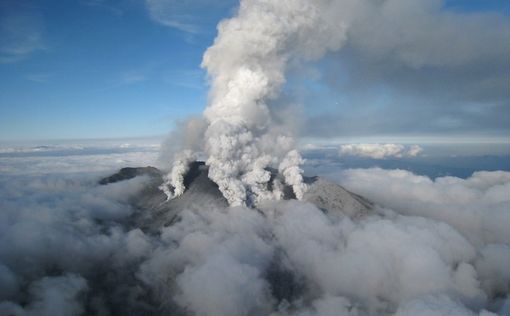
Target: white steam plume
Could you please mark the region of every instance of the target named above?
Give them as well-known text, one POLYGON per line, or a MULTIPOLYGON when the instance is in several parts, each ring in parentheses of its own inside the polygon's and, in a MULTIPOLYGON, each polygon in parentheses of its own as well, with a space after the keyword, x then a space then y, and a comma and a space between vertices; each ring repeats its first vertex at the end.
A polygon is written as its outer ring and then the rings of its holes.
MULTIPOLYGON (((291 62, 311 60, 319 58, 329 50, 335 50, 340 48, 345 38, 345 27, 337 21, 342 21, 337 14, 332 14, 338 3, 326 0, 314 1, 294 0, 271 1, 267 0, 242 0, 237 15, 220 23, 218 27, 218 35, 214 43, 205 53, 202 65, 208 72, 211 81, 210 100, 204 115, 209 124, 205 134, 205 142, 204 149, 209 167, 209 177, 217 183, 222 193, 231 205, 243 205, 262 200, 275 195, 267 191, 270 174, 265 168, 271 165, 280 165, 280 169, 285 171, 285 181, 295 189, 296 197, 301 197, 305 189, 303 184, 299 165, 302 161, 299 153, 288 147, 285 153, 278 147, 278 135, 271 135, 273 124, 269 105, 278 95, 285 80, 285 72, 291 62)), ((178 169, 185 161, 176 163, 178 169)), ((172 183, 181 188, 183 184, 172 183)))
POLYGON ((301 156, 296 150, 293 150, 288 153, 279 166, 279 172, 284 176, 286 183, 292 186, 294 192, 297 198, 301 200, 307 188, 306 184, 303 183, 302 170, 299 166, 304 162, 301 156))
POLYGON ((176 155, 174 160, 173 167, 170 173, 165 176, 165 181, 159 188, 167 195, 167 200, 172 198, 183 194, 185 189, 184 182, 184 178, 186 174, 189 170, 189 164, 196 159, 196 157, 191 150, 184 150, 176 155), (174 188, 174 192, 170 192, 169 186, 172 186, 174 188))

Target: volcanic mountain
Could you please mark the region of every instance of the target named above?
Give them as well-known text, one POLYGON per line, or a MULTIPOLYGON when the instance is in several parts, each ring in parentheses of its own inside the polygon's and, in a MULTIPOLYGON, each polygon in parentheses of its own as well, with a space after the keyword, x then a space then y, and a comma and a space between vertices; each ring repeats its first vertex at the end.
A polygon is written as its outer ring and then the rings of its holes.
MULTIPOLYGON (((184 179, 186 190, 182 195, 167 201, 167 196, 158 188, 163 182, 163 173, 155 167, 124 168, 115 174, 100 180, 100 184, 104 185, 133 178, 137 176, 147 176, 151 179, 148 185, 136 196, 132 200, 133 206, 140 211, 135 213, 132 224, 147 232, 155 233, 162 227, 168 226, 179 220, 179 214, 182 210, 189 209, 196 210, 216 208, 224 208, 228 206, 227 200, 223 196, 216 184, 208 178, 208 168, 204 162, 196 162, 192 163, 184 179)), ((304 201, 315 205, 330 216, 339 217, 347 216, 354 219, 369 214, 373 206, 368 200, 345 189, 341 186, 320 177, 304 177, 304 181, 308 184, 309 188, 303 199, 304 201)), ((284 186, 284 200, 295 199, 291 186, 284 186)), ((273 178, 282 178, 275 169, 270 169, 273 178)))

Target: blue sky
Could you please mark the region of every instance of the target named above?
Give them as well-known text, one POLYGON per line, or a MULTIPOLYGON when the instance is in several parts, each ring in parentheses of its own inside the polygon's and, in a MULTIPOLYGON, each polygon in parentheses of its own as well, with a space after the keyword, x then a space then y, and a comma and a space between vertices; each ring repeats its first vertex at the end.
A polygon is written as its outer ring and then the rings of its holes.
MULTIPOLYGON (((4 140, 42 138, 88 138, 153 135, 165 133, 171 128, 173 120, 185 117, 191 113, 200 113, 206 101, 206 88, 203 71, 199 68, 203 51, 214 40, 215 30, 214 25, 226 11, 208 17, 213 23, 205 23, 202 29, 194 33, 163 25, 152 18, 143 2, 106 3, 87 1, 35 1, 24 4, 9 4, 8 14, 24 17, 25 30, 21 27, 14 31, 39 34, 39 43, 19 43, 28 46, 23 52, 0 64, 0 138, 4 140)), ((24 37, 35 36, 31 34, 14 34, 15 40, 22 42, 24 37)))
MULTIPOLYGON (((207 102, 207 86, 204 73, 199 67, 203 51, 213 42, 216 31, 215 26, 220 19, 231 15, 236 5, 235 1, 222 0, 218 1, 194 0, 183 4, 172 0, 90 0, 68 1, 47 0, 43 1, 2 1, 0 7, 0 140, 103 138, 159 135, 170 131, 175 120, 201 113, 207 102)), ((370 77, 381 78, 376 75, 363 78, 363 84, 355 80, 336 86, 328 79, 316 81, 297 75, 286 91, 303 104, 307 118, 312 122, 304 128, 303 136, 320 137, 391 135, 434 135, 434 123, 431 128, 407 118, 411 116, 430 117, 431 122, 438 122, 440 135, 458 136, 468 132, 484 137, 505 138, 508 134, 506 114, 507 104, 500 105, 500 99, 484 99, 479 95, 465 101, 455 95, 443 95, 441 89, 430 83, 437 82, 436 69, 426 68, 415 74, 408 69, 394 71, 401 77, 426 78, 421 72, 431 76, 429 82, 416 81, 439 96, 433 106, 425 105, 429 98, 417 93, 399 80, 366 81, 370 77), (453 99, 463 105, 445 113, 441 105, 453 99), (353 121, 369 122, 364 128, 353 127, 348 124, 353 121), (478 124, 471 112, 486 112, 478 124), (381 113, 390 113, 393 121, 381 117, 381 113), (336 126, 338 124, 351 128, 346 132, 336 126), (412 106, 407 107, 396 103, 396 99, 412 106), (331 124, 316 124, 320 120, 331 124)), ((495 13, 500 17, 508 17, 510 6, 507 0, 449 0, 443 8, 461 14, 495 13)), ((314 66, 318 71, 331 65, 346 72, 346 77, 354 77, 348 70, 358 63, 356 49, 349 49, 314 66)), ((460 76, 466 68, 479 66, 468 65, 464 68, 438 76, 460 76)), ((498 67, 506 67, 509 59, 504 59, 498 67)), ((374 67, 366 73, 376 73, 374 67)), ((385 75, 395 75, 386 71, 385 75)))

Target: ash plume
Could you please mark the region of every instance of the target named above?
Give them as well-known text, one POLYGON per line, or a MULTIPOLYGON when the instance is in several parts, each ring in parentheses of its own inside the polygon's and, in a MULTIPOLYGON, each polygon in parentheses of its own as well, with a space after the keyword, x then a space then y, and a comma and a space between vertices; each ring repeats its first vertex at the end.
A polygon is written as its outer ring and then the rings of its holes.
POLYGON ((167 199, 171 199, 172 197, 182 195, 185 189, 184 182, 184 178, 186 174, 189 170, 189 164, 196 159, 192 151, 188 150, 185 150, 176 155, 172 169, 170 174, 166 175, 164 184, 161 185, 160 188, 165 194, 167 197, 167 199), (171 184, 174 188, 174 192, 170 191, 167 183, 171 184))
MULTIPOLYGON (((204 135, 205 143, 202 149, 206 156, 206 163, 209 167, 209 177, 217 184, 230 205, 245 205, 259 202, 279 195, 268 191, 270 179, 269 166, 278 166, 283 172, 285 182, 293 187, 296 197, 301 198, 306 188, 302 181, 300 165, 302 160, 298 152, 294 150, 291 135, 275 131, 270 109, 271 104, 277 97, 286 80, 285 74, 292 63, 317 59, 324 55, 327 51, 339 49, 345 37, 345 29, 331 13, 337 5, 331 1, 308 1, 302 0, 276 1, 246 0, 241 2, 237 14, 219 24, 217 37, 214 43, 204 54, 202 65, 208 72, 211 86, 208 105, 204 113, 208 125, 204 135)), ((182 177, 169 176, 164 186, 174 186, 173 196, 179 195, 182 191, 182 177)), ((188 160, 176 157, 177 161, 171 174, 178 175, 188 160)))
MULTIPOLYGON (((203 64, 211 80, 210 100, 203 116, 180 123, 171 142, 162 146, 164 157, 174 156, 173 170, 164 177, 155 167, 125 168, 110 176, 104 172, 121 163, 146 162, 151 154, 136 152, 119 154, 116 147, 109 156, 89 152, 88 156, 0 156, 0 316, 66 315, 289 316, 323 316, 510 315, 510 171, 480 171, 465 179, 445 175, 434 179, 402 170, 366 169, 341 170, 326 154, 320 165, 331 179, 337 171, 341 186, 321 177, 302 177, 302 160, 290 131, 280 123, 273 110, 291 67, 315 60, 348 44, 374 58, 392 58, 412 66, 461 65, 472 60, 506 56, 506 31, 499 31, 491 38, 490 15, 471 16, 441 11, 442 0, 242 0, 236 16, 220 23, 218 37, 205 54, 203 64), (498 45, 479 45, 471 55, 473 41, 466 30, 475 30, 498 45), (439 40, 448 46, 434 45, 439 40), (206 163, 194 161, 205 157, 206 163)), ((420 147, 402 148, 394 144, 349 146, 350 154, 380 158, 419 155, 420 147)), ((507 18, 500 25, 510 25, 507 18)))

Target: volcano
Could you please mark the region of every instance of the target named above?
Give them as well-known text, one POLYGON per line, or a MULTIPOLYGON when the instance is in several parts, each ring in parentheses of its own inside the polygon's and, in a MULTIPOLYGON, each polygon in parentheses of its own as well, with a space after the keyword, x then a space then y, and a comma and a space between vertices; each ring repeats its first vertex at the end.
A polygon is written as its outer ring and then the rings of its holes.
MULTIPOLYGON (((203 162, 196 161, 192 163, 184 179, 186 189, 183 194, 167 201, 167 195, 159 188, 164 181, 163 172, 153 167, 125 168, 114 174, 99 181, 102 186, 143 176, 148 177, 149 181, 136 195, 131 198, 131 204, 136 210, 127 223, 130 229, 140 229, 147 235, 157 236, 165 229, 178 224, 181 220, 181 213, 186 211, 199 212, 206 212, 228 208, 228 203, 215 183, 208 176, 208 166, 203 162)), ((345 217, 355 220, 360 220, 373 212, 374 208, 373 204, 363 197, 348 191, 341 186, 320 177, 304 177, 304 182, 308 185, 308 189, 302 201, 316 206, 330 218, 341 219, 345 217)), ((303 280, 287 267, 284 253, 277 253, 265 270, 263 276, 271 288, 272 297, 281 302, 292 301, 302 296, 305 290, 306 285, 303 280)), ((177 305, 170 303, 162 307, 141 311, 142 314, 163 314, 188 315, 188 313, 179 309, 177 305)), ((291 186, 286 185, 283 190, 283 200, 291 200, 296 198, 291 186)), ((272 179, 278 179, 283 183, 282 177, 275 169, 269 169, 272 179)), ((255 206, 253 211, 259 211, 255 206)))
MULTIPOLYGON (((228 207, 227 201, 223 196, 218 187, 208 176, 208 167, 202 161, 195 161, 190 166, 189 170, 184 179, 186 190, 182 195, 170 200, 165 195, 159 188, 163 181, 163 172, 153 167, 124 168, 111 176, 101 179, 99 183, 105 185, 134 178, 138 176, 148 176, 150 180, 147 185, 137 195, 132 198, 132 204, 139 211, 135 213, 132 222, 133 226, 138 227, 144 231, 152 233, 156 233, 163 227, 169 226, 179 220, 179 213, 184 210, 205 210, 213 208, 223 208, 228 207)), ((304 196, 303 201, 313 204, 330 216, 339 217, 347 216, 353 219, 360 218, 370 213, 373 208, 372 203, 363 197, 349 191, 337 184, 323 178, 316 176, 312 177, 304 177, 304 181, 308 186, 308 190, 304 196)), ((296 199, 291 186, 285 185, 284 190, 284 200, 296 199)), ((273 178, 281 179, 281 175, 274 169, 270 169, 273 178)))

